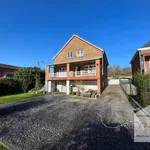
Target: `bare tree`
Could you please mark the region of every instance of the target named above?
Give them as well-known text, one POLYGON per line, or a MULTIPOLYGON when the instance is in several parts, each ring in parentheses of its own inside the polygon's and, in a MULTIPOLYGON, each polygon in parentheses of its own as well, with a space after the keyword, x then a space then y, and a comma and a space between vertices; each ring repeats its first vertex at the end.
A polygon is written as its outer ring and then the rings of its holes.
POLYGON ((131 67, 126 67, 122 68, 118 65, 114 65, 116 66, 112 66, 108 67, 108 76, 110 77, 114 77, 115 78, 121 76, 131 76, 132 75, 131 72, 131 67))

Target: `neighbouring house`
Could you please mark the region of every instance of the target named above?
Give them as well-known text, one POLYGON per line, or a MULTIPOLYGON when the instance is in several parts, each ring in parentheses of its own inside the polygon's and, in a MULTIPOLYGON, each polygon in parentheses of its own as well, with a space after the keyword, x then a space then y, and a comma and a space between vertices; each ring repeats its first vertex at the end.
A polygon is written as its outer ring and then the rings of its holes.
POLYGON ((16 66, 14 66, 6 64, 0 64, 0 78, 13 78, 13 72, 18 70, 20 67, 16 66))
POLYGON ((57 91, 62 92, 66 92, 66 94, 70 94, 71 90, 71 87, 75 85, 77 81, 82 81, 79 83, 82 83, 82 87, 84 87, 84 91, 88 91, 89 89, 96 90, 98 94, 101 94, 102 92, 108 84, 107 75, 107 70, 108 62, 107 57, 105 52, 102 48, 98 47, 91 43, 76 35, 73 35, 54 57, 53 60, 54 64, 50 65, 47 65, 46 70, 46 90, 49 92, 57 91))
POLYGON ((132 74, 133 76, 136 72, 140 72, 146 74, 150 74, 150 41, 148 42, 143 46, 142 47, 137 49, 137 50, 132 58, 131 63, 130 61, 132 70, 132 74))

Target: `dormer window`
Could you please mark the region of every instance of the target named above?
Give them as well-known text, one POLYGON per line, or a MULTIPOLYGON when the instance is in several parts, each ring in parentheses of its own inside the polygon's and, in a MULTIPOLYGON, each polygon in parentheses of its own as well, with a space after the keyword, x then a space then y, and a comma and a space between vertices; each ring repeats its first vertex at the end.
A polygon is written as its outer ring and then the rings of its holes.
POLYGON ((76 56, 84 56, 84 50, 77 50, 76 52, 76 56))
POLYGON ((68 58, 72 58, 72 52, 68 52, 67 56, 68 58))

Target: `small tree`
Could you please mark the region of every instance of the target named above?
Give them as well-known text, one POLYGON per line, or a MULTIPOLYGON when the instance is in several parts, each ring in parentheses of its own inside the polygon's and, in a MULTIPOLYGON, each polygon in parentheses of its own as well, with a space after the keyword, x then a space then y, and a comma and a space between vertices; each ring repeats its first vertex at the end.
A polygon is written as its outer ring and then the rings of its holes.
POLYGON ((19 70, 14 73, 14 79, 18 80, 22 87, 23 92, 26 92, 31 89, 35 87, 35 85, 36 75, 40 73, 40 68, 34 67, 23 67, 25 68, 20 68, 19 70))
POLYGON ((150 77, 149 75, 145 75, 139 72, 135 74, 134 77, 133 83, 134 83, 137 88, 138 96, 138 101, 142 106, 146 106, 149 102, 148 101, 148 92, 149 84, 148 79, 149 81, 150 77))

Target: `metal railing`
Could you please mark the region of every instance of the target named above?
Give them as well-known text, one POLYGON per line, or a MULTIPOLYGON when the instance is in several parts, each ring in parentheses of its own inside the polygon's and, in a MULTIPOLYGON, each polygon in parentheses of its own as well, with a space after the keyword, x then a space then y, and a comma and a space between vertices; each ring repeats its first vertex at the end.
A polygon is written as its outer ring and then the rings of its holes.
POLYGON ((96 74, 96 70, 87 71, 83 70, 79 71, 70 71, 69 75, 70 77, 83 76, 95 76, 96 74))

